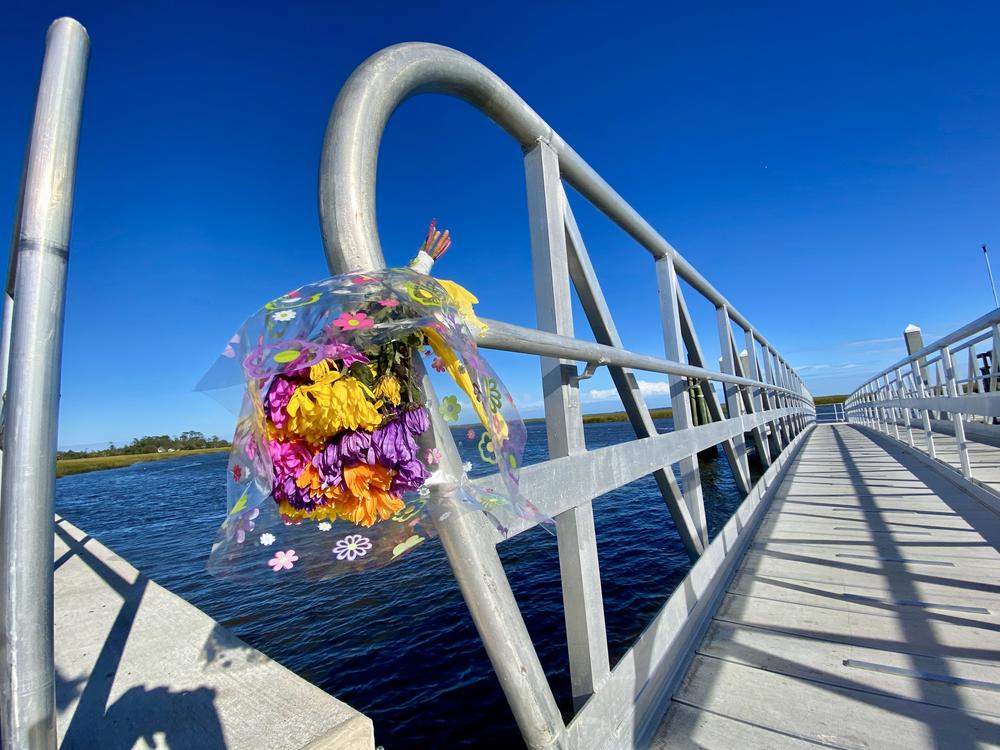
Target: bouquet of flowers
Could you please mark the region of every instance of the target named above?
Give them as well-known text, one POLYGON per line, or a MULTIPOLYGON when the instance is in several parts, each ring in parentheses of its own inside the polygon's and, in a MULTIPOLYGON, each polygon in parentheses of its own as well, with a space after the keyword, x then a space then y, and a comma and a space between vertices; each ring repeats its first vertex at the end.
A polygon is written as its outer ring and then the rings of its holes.
POLYGON ((467 511, 488 513, 500 530, 506 529, 505 514, 536 517, 536 510, 518 494, 517 478, 526 433, 508 392, 478 351, 472 331, 484 327, 474 314, 475 297, 457 284, 428 276, 432 265, 450 246, 450 237, 432 226, 411 267, 332 277, 303 287, 265 304, 230 340, 217 362, 198 386, 203 391, 242 385, 243 396, 229 463, 227 514, 209 561, 213 573, 246 569, 257 556, 276 572, 297 569, 311 575, 327 576, 393 560, 434 534, 432 519, 440 495, 452 495, 467 511), (484 462, 496 465, 499 476, 484 490, 469 481, 446 424, 457 422, 466 399, 482 427, 477 453, 484 462), (421 355, 431 360, 433 370, 447 374, 458 393, 435 399, 421 355))

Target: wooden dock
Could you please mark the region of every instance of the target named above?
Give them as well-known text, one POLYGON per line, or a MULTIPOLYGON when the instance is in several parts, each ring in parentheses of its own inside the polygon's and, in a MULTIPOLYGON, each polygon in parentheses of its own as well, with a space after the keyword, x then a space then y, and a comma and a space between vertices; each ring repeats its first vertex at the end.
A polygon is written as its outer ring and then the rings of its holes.
MULTIPOLYGON (((870 431, 842 424, 816 427, 783 480, 757 534, 710 625, 652 746, 659 748, 936 748, 954 750, 1000 746, 1000 516, 899 445, 870 431)), ((1000 464, 1000 448, 976 444, 977 462, 1000 464)))

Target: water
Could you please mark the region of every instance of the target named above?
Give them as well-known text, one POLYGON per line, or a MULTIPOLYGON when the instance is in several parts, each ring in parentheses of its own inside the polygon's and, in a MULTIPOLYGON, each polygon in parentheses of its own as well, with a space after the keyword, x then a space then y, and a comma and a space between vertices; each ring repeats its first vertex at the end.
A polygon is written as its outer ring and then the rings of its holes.
MULTIPOLYGON (((210 455, 139 464, 122 469, 66 477, 57 481, 57 512, 131 562, 146 575, 197 606, 256 648, 374 719, 377 742, 387 749, 482 747, 484 735, 493 747, 521 747, 520 736, 438 541, 426 543, 393 566, 332 581, 287 583, 263 570, 258 587, 212 578, 205 571, 206 556, 224 512, 225 455, 210 455)), ((689 561, 653 478, 648 476, 600 498, 594 504, 611 662, 615 665, 689 568, 689 561)), ((516 597, 564 716, 572 716, 556 540, 544 530, 535 528, 498 547, 516 597)), ((702 462, 702 479, 711 536, 721 528, 741 499, 722 452, 716 460, 702 462)), ((587 444, 590 449, 630 440, 635 435, 626 422, 586 425, 587 444)), ((546 458, 544 424, 530 424, 525 462, 534 463, 546 458)), ((476 449, 460 429, 455 432, 461 453, 471 461, 476 449)), ((671 429, 670 419, 656 421, 661 433, 671 429)))

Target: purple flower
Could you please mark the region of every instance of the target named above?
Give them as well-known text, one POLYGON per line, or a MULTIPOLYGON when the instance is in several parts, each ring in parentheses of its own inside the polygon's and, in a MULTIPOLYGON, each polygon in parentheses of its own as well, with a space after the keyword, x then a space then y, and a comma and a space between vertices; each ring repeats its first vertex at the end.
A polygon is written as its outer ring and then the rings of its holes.
POLYGON ((329 444, 314 456, 312 463, 317 470, 323 483, 327 486, 339 486, 343 484, 342 465, 339 444, 335 441, 329 444))
POLYGON ((326 486, 341 486, 343 482, 342 470, 345 464, 352 465, 360 463, 371 465, 376 463, 377 454, 373 444, 373 435, 365 431, 360 430, 345 432, 340 438, 333 440, 314 457, 312 462, 326 486))
POLYGON ((296 388, 298 383, 284 376, 279 375, 273 380, 266 397, 266 403, 267 415, 276 427, 283 428, 287 422, 288 416, 286 408, 296 388))
POLYGON ((372 442, 379 464, 392 468, 398 464, 413 460, 416 455, 417 447, 413 435, 406 425, 404 419, 396 419, 377 429, 372 436, 372 442))
POLYGON ((276 479, 272 488, 272 496, 277 503, 287 502, 291 507, 302 510, 311 510, 318 504, 323 504, 324 501, 315 498, 309 494, 308 488, 301 488, 297 486, 294 477, 284 477, 280 481, 276 479))
POLYGON ((414 491, 420 488, 426 479, 430 476, 430 472, 418 460, 415 459, 399 464, 396 468, 391 484, 390 491, 395 494, 399 494, 409 491, 414 491))
POLYGON ((364 355, 348 344, 340 343, 333 343, 326 346, 326 358, 334 360, 342 360, 345 368, 350 366, 354 363, 358 362, 367 364, 371 361, 364 355))
POLYGON ((375 452, 373 448, 373 435, 365 431, 347 431, 339 438, 339 458, 341 462, 375 464, 375 452))
POLYGON ((421 407, 416 409, 404 411, 402 420, 409 432, 415 436, 424 433, 429 427, 429 414, 425 408, 421 407))

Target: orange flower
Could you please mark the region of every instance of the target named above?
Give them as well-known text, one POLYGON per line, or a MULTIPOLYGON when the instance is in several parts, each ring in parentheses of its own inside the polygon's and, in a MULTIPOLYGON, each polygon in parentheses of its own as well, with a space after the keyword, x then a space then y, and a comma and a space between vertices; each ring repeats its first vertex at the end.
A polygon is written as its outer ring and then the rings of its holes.
POLYGON ((378 465, 359 464, 354 466, 348 466, 343 469, 345 483, 351 496, 357 503, 353 509, 348 510, 351 501, 338 503, 338 515, 358 525, 369 527, 379 520, 386 520, 406 506, 403 501, 389 492, 392 476, 391 469, 378 465))
POLYGON ((327 500, 332 500, 335 502, 343 498, 345 493, 339 486, 331 486, 324 488, 321 478, 318 471, 312 464, 308 464, 296 479, 296 485, 301 488, 308 490, 309 494, 318 501, 327 500))

